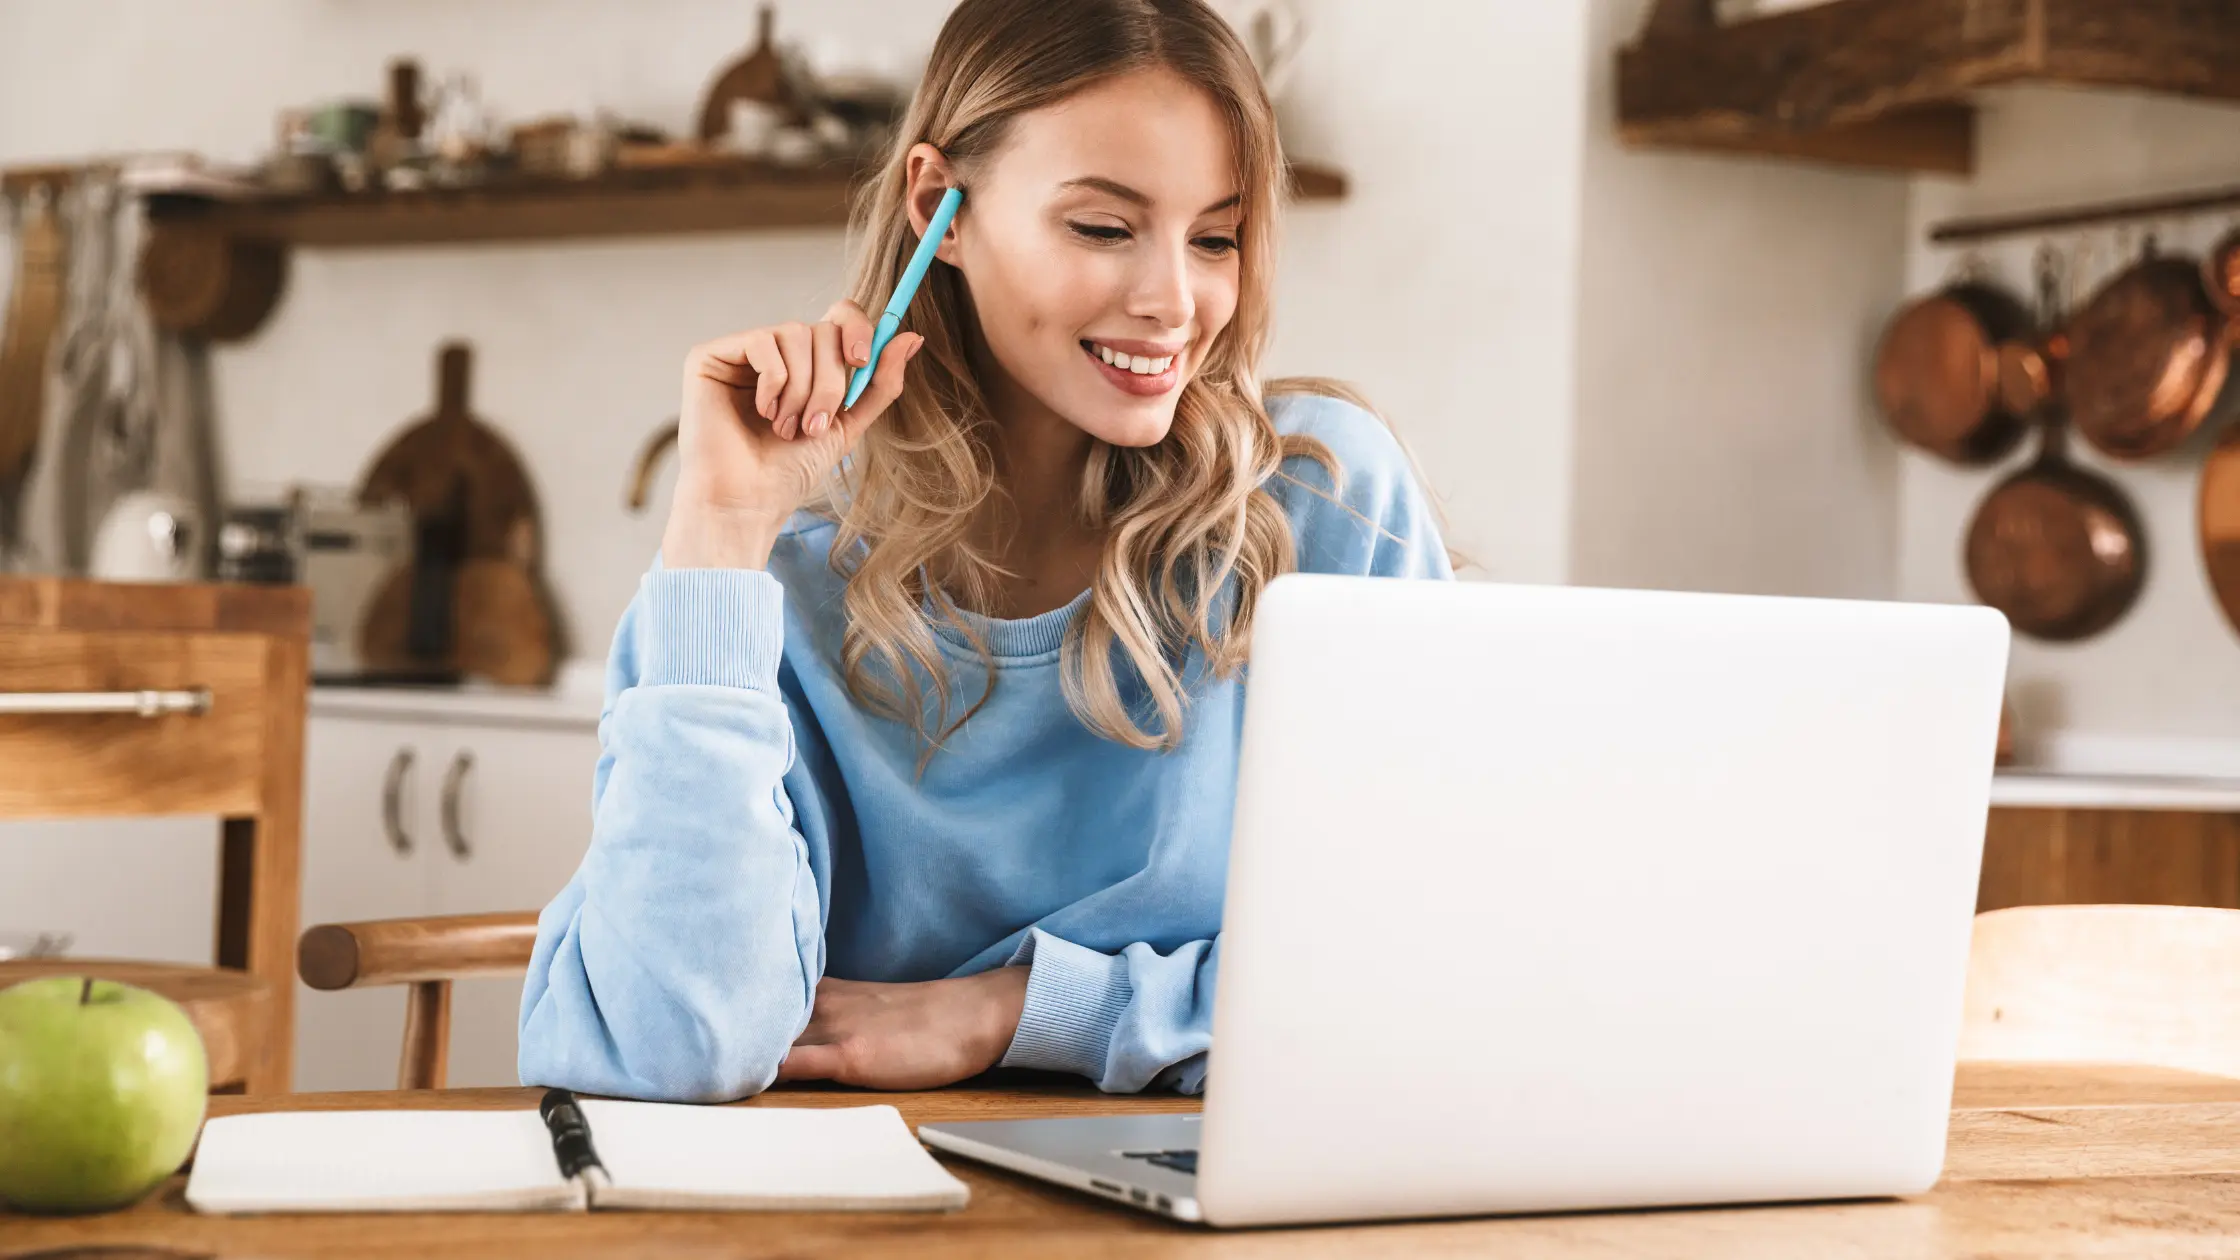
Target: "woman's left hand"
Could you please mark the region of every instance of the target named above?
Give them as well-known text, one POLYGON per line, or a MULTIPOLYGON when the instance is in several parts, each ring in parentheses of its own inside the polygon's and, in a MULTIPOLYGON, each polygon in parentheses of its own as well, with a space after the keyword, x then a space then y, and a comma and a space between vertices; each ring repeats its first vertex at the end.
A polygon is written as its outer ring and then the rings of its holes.
POLYGON ((970 976, 919 983, 882 983, 826 978, 819 983, 810 1021, 778 1071, 778 1081, 822 1079, 874 1089, 911 1090, 938 1088, 989 1070, 1001 1060, 1015 1035, 1024 1003, 1029 968, 1005 966, 970 976))

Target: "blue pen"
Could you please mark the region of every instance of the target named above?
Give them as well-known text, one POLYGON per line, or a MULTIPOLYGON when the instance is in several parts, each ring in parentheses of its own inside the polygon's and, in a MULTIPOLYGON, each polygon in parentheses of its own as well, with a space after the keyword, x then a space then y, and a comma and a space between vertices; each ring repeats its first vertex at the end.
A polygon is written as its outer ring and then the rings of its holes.
POLYGON ((853 372, 842 408, 852 408, 869 383, 882 351, 899 329, 904 314, 927 271, 963 197, 962 188, 952 187, 947 190, 930 219, 927 229, 877 323, 871 343, 868 361, 853 372))

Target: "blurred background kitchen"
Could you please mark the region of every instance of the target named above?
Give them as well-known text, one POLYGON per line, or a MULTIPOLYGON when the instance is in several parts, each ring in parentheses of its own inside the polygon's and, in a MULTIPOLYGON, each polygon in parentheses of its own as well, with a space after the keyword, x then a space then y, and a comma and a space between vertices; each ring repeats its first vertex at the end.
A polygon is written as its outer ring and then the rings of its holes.
MULTIPOLYGON (((2240 11, 2181 2, 1665 0, 1222 0, 1264 66, 1296 173, 1270 369, 1344 377, 1370 394, 1414 449, 1480 579, 1999 604, 2018 622, 2010 691, 2012 765, 2000 776, 1984 900, 2240 902, 2240 572, 2211 578, 2240 471, 2220 456, 2228 321, 2214 266, 2239 200, 2240 11)), ((11 0, 0 8, 0 169, 6 170, 7 326, 0 352, 0 571, 307 583, 314 597, 301 922, 536 907, 566 878, 587 838, 600 657, 659 536, 672 468, 662 449, 685 349, 717 333, 821 312, 840 293, 846 179, 904 98, 948 6, 938 0, 537 0, 11 0)), ((207 963, 217 867, 207 819, 0 827, 0 948, 207 963)), ((383 1084, 394 1071, 398 991, 303 995, 295 1079, 301 1088, 383 1084)), ((511 1081, 513 981, 460 989, 452 1082, 511 1081)))

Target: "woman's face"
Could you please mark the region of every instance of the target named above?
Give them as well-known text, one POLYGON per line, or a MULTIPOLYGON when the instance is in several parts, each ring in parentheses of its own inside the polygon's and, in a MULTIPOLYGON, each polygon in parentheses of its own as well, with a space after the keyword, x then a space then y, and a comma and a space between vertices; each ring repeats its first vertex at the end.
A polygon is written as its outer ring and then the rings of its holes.
MULTIPOLYGON (((956 227, 938 255, 963 273, 978 318, 984 387, 1000 411, 1035 403, 1095 438, 1120 446, 1152 446, 1168 434, 1180 393, 1234 313, 1239 293, 1239 186, 1227 128, 1209 96, 1170 71, 1121 75, 1014 120, 1003 146, 974 177, 956 227)), ((910 205, 920 232, 940 191, 920 195, 916 177, 910 205)))

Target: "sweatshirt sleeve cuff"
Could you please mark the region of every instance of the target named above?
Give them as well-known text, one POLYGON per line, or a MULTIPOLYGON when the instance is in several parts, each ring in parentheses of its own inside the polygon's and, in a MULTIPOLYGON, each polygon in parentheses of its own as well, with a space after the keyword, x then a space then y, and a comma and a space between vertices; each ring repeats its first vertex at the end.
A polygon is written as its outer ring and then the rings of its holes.
POLYGON ((775 691, 783 644, 783 587, 765 571, 736 569, 656 569, 641 578, 640 683, 644 685, 696 684, 775 691))
POLYGON ((1075 1073, 1096 1082, 1103 1079, 1112 1038, 1133 993, 1126 958, 1103 954, 1032 928, 1010 963, 1031 966, 1020 1024, 1001 1065, 1075 1073))

